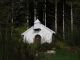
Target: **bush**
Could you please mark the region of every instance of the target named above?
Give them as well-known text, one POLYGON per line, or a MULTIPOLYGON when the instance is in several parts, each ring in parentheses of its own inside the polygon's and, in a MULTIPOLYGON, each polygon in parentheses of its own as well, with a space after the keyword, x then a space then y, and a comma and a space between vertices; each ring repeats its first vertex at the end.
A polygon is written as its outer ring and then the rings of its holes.
POLYGON ((48 42, 42 44, 38 47, 40 47, 40 51, 43 52, 48 51, 46 50, 51 50, 53 48, 53 44, 51 43, 46 43, 48 42))
POLYGON ((68 46, 65 42, 59 41, 56 43, 56 48, 58 49, 67 50, 65 51, 70 51, 71 50, 71 46, 68 46))

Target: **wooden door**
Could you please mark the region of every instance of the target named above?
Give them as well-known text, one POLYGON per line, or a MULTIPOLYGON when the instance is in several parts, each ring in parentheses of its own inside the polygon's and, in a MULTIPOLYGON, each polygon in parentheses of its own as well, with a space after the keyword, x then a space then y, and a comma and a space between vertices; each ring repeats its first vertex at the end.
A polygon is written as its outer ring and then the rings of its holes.
POLYGON ((36 43, 41 44, 41 36, 40 35, 36 35, 34 41, 36 43))

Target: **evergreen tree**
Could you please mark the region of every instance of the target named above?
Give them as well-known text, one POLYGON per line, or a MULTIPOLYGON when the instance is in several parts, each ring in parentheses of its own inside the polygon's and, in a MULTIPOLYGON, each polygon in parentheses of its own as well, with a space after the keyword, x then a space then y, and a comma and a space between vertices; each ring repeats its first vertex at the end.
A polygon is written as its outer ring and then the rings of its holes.
POLYGON ((65 39, 64 30, 65 29, 64 26, 64 0, 63 1, 63 39, 65 39))
POLYGON ((5 60, 10 59, 8 58, 9 54, 10 53, 6 53, 9 52, 8 48, 9 46, 8 41, 10 38, 11 34, 10 30, 11 31, 10 27, 11 25, 11 20, 12 14, 11 1, 9 0, 2 0, 4 1, 1 0, 0 3, 1 3, 0 6, 0 15, 1 13, 0 19, 0 23, 1 29, 0 27, 1 36, 1 40, 0 38, 1 44, 0 49, 1 47, 0 53, 2 53, 1 59, 4 60, 5 60), (8 55, 7 56, 7 54, 8 54, 8 55), (6 58, 7 58, 8 59, 6 59, 6 58))
POLYGON ((59 0, 51 0, 49 1, 55 3, 55 31, 57 34, 57 2, 59 2, 59 0))

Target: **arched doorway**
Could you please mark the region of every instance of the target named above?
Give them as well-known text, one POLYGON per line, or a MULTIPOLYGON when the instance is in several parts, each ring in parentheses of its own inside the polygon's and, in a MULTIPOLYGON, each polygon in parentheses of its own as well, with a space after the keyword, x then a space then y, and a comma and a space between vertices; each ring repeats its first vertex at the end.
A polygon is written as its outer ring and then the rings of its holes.
POLYGON ((34 39, 34 43, 42 44, 41 43, 41 36, 40 35, 36 35, 34 39))

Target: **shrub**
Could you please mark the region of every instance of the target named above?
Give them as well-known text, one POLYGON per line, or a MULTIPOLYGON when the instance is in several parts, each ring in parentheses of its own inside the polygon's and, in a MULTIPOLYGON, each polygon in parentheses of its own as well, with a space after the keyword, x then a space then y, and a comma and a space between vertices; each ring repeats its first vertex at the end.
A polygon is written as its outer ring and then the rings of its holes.
POLYGON ((69 46, 64 42, 60 41, 56 43, 56 48, 58 49, 67 50, 65 51, 70 51, 71 50, 71 46, 69 46))

